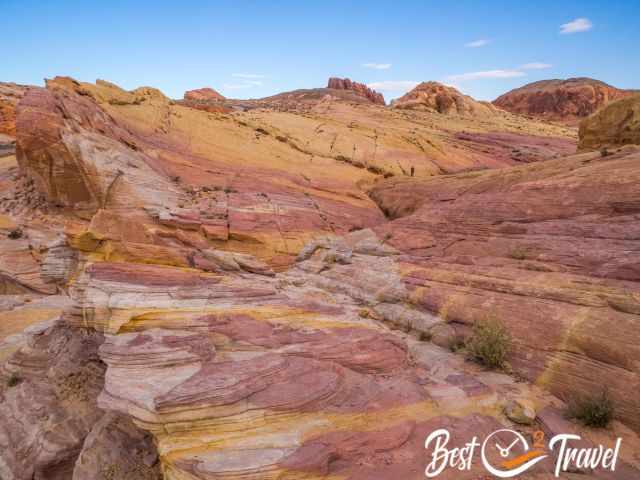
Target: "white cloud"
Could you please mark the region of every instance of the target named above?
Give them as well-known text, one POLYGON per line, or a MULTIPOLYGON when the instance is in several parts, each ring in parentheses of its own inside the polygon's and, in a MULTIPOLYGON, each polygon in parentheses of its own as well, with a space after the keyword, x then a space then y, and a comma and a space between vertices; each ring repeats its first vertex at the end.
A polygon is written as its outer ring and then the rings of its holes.
POLYGON ((479 39, 465 44, 465 47, 472 48, 477 48, 485 46, 489 44, 491 40, 485 39, 479 39))
POLYGON ((224 84, 223 87, 225 89, 231 89, 229 90, 238 89, 242 89, 251 88, 255 85, 244 83, 240 84, 224 84))
POLYGON ((238 73, 233 73, 232 76, 237 78, 254 79, 258 79, 265 78, 265 76, 260 74, 256 74, 238 73))
POLYGON ((518 70, 492 70, 486 71, 470 72, 462 74, 453 75, 447 76, 447 81, 454 82, 473 80, 486 79, 500 79, 520 77, 524 76, 527 74, 518 70))
POLYGON ((519 69, 524 70, 534 70, 547 69, 552 67, 552 65, 550 64, 538 62, 533 62, 531 63, 527 63, 520 66, 519 69))
POLYGON ((364 66, 362 67, 380 70, 385 70, 391 68, 392 64, 388 63, 384 64, 378 63, 365 63, 361 65, 364 66))
POLYGON ((574 20, 565 24, 561 25, 560 34, 571 34, 575 33, 588 31, 592 29, 593 25, 591 21, 586 18, 582 17, 574 20))
POLYGON ((408 91, 412 89, 420 83, 416 81, 405 81, 388 81, 374 82, 367 85, 370 88, 379 91, 404 92, 408 91))

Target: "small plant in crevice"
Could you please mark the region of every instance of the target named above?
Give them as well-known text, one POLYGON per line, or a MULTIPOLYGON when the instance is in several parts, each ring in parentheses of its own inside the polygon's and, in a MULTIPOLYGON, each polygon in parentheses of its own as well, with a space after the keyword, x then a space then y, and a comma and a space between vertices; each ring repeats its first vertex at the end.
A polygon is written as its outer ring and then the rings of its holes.
POLYGON ((23 236, 23 232, 22 229, 18 228, 11 230, 8 234, 8 238, 11 239, 19 239, 23 236))
POLYGON ((614 405, 610 397, 607 389, 603 389, 600 393, 594 395, 579 397, 568 402, 568 406, 566 414, 567 417, 578 420, 586 426, 597 428, 604 428, 610 423, 614 416, 615 410, 614 405))
POLYGON ((433 336, 432 332, 430 331, 420 331, 419 334, 419 340, 425 342, 429 342, 432 340, 433 336))
POLYGON ((14 387, 18 385, 22 381, 21 377, 16 374, 17 373, 12 373, 7 380, 7 386, 10 387, 14 387))
POLYGON ((506 359, 511 349, 511 337, 502 321, 493 317, 489 317, 483 320, 476 321, 473 326, 472 334, 466 339, 465 346, 467 351, 471 357, 480 363, 490 368, 497 369, 508 369, 508 365, 506 359))
POLYGON ((516 260, 525 260, 527 257, 528 252, 526 248, 521 246, 516 246, 509 254, 510 257, 516 260))
POLYGON ((448 340, 448 347, 450 351, 454 353, 459 351, 465 348, 465 343, 463 339, 462 339, 457 335, 452 335, 448 340))

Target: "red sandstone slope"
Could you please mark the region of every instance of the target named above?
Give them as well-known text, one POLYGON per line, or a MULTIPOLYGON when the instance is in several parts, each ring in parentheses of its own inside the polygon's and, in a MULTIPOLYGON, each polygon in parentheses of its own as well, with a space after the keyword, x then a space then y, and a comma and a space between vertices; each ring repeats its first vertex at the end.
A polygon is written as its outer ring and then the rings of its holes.
POLYGON ((571 78, 564 80, 557 79, 534 82, 506 93, 494 100, 493 104, 512 113, 527 115, 543 119, 563 122, 576 125, 581 119, 590 115, 611 102, 629 95, 634 91, 619 89, 600 81, 588 78, 571 78))

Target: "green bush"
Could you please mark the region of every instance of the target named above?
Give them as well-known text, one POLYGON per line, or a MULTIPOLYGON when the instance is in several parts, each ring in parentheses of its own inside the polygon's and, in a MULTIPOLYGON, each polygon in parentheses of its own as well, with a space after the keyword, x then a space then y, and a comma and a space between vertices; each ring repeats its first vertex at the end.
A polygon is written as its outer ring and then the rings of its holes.
POLYGON ((511 348, 511 338, 506 328, 502 322, 495 318, 487 318, 487 319, 475 322, 471 336, 467 340, 465 346, 470 356, 481 363, 491 368, 502 369, 506 367, 506 358, 511 348))
POLYGON ((7 380, 7 386, 10 387, 14 387, 18 385, 22 380, 16 373, 12 373, 7 380))
POLYGON ((528 252, 527 249, 521 246, 518 246, 513 249, 509 254, 510 257, 516 260, 525 260, 527 257, 528 252))
POLYGON ((587 426, 598 428, 603 428, 607 426, 614 417, 614 405, 606 389, 599 394, 588 397, 579 398, 570 402, 567 413, 569 418, 575 418, 587 426))

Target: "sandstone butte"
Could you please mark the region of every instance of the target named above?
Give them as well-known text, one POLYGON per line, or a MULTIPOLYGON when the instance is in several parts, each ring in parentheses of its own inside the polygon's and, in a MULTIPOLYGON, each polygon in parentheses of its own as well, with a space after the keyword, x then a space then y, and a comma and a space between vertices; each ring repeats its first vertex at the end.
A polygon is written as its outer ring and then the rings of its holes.
POLYGON ((471 96, 464 95, 456 89, 437 82, 422 82, 412 90, 393 102, 393 107, 404 109, 420 109, 448 115, 454 114, 463 116, 482 117, 499 115, 501 111, 488 102, 481 102, 474 100, 471 96))
POLYGON ((381 105, 385 105, 385 101, 383 95, 371 89, 364 84, 352 81, 347 78, 339 78, 333 77, 328 80, 327 88, 330 89, 351 91, 361 96, 366 98, 375 104, 381 105))
POLYGON ((493 104, 512 113, 527 115, 537 118, 566 123, 572 125, 576 125, 582 120, 611 102, 636 93, 636 91, 619 89, 600 81, 588 78, 570 78, 564 80, 558 79, 537 81, 508 92, 494 100, 493 104))
MULTIPOLYGON (((423 441, 435 429, 448 428, 455 446, 513 425, 503 412, 514 399, 535 407, 535 425, 516 427, 523 432, 579 433, 585 446, 624 440, 615 474, 597 470, 569 476, 582 479, 639 479, 640 301, 640 146, 576 154, 575 131, 501 112, 482 118, 353 102, 344 97, 306 94, 300 111, 289 101, 269 99, 231 113, 206 112, 171 100, 148 86, 129 92, 102 80, 93 85, 58 76, 41 88, 29 88, 16 107, 16 152, 0 157, 0 477, 8 479, 330 479, 422 479, 428 458, 423 441), (488 370, 450 350, 468 335, 473 323, 490 315, 502 321, 512 335, 511 374, 488 370), (616 419, 606 431, 589 430, 563 417, 564 400, 599 392, 605 383, 616 406, 616 419)), ((478 461, 470 471, 447 470, 439 479, 488 478, 478 461)), ((550 457, 522 478, 552 479, 554 458, 550 457)))

